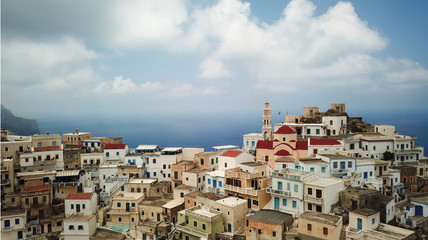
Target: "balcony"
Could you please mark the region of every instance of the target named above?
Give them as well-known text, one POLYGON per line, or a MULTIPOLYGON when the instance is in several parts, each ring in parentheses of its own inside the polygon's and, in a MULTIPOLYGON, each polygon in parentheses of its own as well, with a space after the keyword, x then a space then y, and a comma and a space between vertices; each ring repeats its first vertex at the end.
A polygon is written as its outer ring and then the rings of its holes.
POLYGON ((1 172, 9 171, 8 170, 8 166, 1 166, 1 172))
POLYGON ((220 189, 219 188, 207 187, 207 189, 209 192, 218 193, 220 189))
POLYGON ((257 196, 259 191, 264 191, 264 189, 262 190, 256 190, 253 188, 245 188, 229 185, 225 184, 224 187, 225 190, 227 190, 244 194, 253 195, 253 196, 257 196))
POLYGON ((38 220, 37 216, 32 216, 27 219, 26 227, 34 226, 39 224, 39 218, 38 220))
POLYGON ((422 149, 416 148, 412 148, 414 149, 396 149, 395 152, 397 154, 415 154, 423 152, 420 150, 422 149))
POLYGON ((198 231, 182 225, 179 224, 176 226, 178 231, 184 232, 191 235, 198 237, 202 239, 207 239, 209 238, 209 234, 201 232, 198 231))
POLYGON ((331 173, 334 174, 346 174, 348 171, 348 169, 331 169, 331 173))
POLYGON ((324 203, 324 199, 322 198, 317 198, 309 195, 305 195, 304 198, 304 200, 310 202, 318 204, 322 204, 324 203))
POLYGON ((398 183, 400 184, 396 184, 392 187, 395 189, 399 189, 404 187, 404 184, 402 183, 398 183))
POLYGON ((10 184, 10 182, 7 178, 6 180, 1 180, 1 185, 6 185, 10 184))
POLYGON ((259 172, 254 173, 250 173, 239 171, 235 172, 231 171, 227 171, 225 174, 225 178, 229 178, 240 179, 238 178, 245 179, 251 179, 265 177, 259 172))
POLYGON ((291 193, 290 191, 279 190, 273 189, 270 187, 268 188, 266 188, 266 190, 267 192, 272 194, 276 194, 288 197, 292 194, 291 193))

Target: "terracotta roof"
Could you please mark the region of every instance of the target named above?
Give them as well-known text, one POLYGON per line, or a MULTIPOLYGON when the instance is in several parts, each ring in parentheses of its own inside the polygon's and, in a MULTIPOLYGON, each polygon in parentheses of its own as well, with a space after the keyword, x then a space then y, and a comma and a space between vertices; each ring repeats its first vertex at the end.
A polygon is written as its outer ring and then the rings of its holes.
POLYGON ((228 157, 236 157, 240 155, 241 153, 242 155, 242 152, 237 150, 228 150, 221 155, 221 156, 228 157))
POLYGON ((68 199, 91 199, 92 193, 70 193, 67 198, 68 199))
POLYGON ((49 185, 45 184, 47 185, 36 186, 26 187, 23 188, 23 192, 32 192, 45 191, 49 189, 49 185))
POLYGON ((341 145, 341 143, 336 140, 332 139, 311 139, 313 138, 309 139, 309 145, 341 145))
POLYGON ((274 155, 279 156, 287 156, 292 155, 286 150, 281 150, 277 151, 274 155))
POLYGON ((275 162, 295 162, 295 159, 291 157, 280 157, 276 159, 275 158, 275 162))
POLYGON ((293 129, 288 126, 284 126, 280 127, 276 132, 273 133, 278 134, 296 134, 296 133, 293 129))
POLYGON ((259 140, 257 143, 257 144, 256 148, 259 149, 273 149, 273 141, 263 140, 259 140))
POLYGON ((106 144, 104 148, 105 149, 125 149, 127 145, 128 144, 106 144))
POLYGON ((34 148, 34 152, 44 151, 48 151, 59 150, 61 149, 61 146, 46 146, 44 147, 36 147, 34 148))
POLYGON ((308 150, 308 141, 297 141, 296 144, 296 149, 299 150, 308 150))

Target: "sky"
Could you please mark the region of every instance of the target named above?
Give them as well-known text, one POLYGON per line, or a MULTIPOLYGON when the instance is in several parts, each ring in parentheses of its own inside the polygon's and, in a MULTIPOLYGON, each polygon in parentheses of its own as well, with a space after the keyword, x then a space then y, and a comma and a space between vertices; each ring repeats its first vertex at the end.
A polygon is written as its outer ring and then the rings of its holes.
POLYGON ((302 106, 319 106, 325 111, 333 102, 346 103, 347 109, 356 112, 418 111, 428 113, 428 27, 428 2, 423 0, 409 2, 392 0, 360 1, 259 0, 247 1, 232 0, 202 1, 180 0, 108 1, 4 0, 1 4, 1 78, 1 102, 17 115, 32 118, 117 118, 160 117, 173 119, 177 116, 218 115, 243 115, 261 111, 265 101, 269 101, 274 110, 300 115, 302 106))

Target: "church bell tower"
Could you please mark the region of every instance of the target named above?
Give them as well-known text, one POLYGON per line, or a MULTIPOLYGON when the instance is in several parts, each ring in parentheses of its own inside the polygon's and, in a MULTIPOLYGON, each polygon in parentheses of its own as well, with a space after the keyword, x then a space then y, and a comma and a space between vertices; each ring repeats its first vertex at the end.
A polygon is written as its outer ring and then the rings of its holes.
POLYGON ((270 105, 269 102, 265 102, 265 107, 263 111, 263 124, 262 129, 263 139, 266 140, 272 140, 272 123, 271 110, 269 106, 270 105))

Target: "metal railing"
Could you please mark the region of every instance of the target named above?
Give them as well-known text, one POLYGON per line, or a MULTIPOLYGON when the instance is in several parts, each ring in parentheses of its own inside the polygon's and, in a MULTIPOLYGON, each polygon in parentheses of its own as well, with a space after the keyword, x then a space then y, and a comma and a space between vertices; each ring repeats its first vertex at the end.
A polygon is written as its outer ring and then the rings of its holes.
POLYGON ((281 195, 286 196, 290 196, 291 194, 291 192, 290 191, 278 190, 274 189, 271 187, 267 188, 266 189, 266 190, 268 193, 281 195))
POLYGON ((245 188, 229 185, 225 184, 224 187, 225 190, 227 190, 244 194, 248 194, 250 195, 257 196, 259 191, 264 191, 264 189, 258 190, 256 190, 252 188, 245 188))

